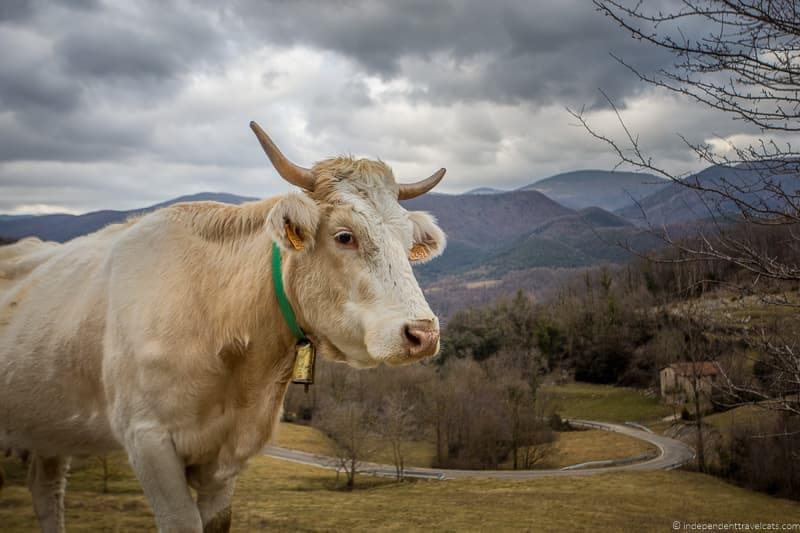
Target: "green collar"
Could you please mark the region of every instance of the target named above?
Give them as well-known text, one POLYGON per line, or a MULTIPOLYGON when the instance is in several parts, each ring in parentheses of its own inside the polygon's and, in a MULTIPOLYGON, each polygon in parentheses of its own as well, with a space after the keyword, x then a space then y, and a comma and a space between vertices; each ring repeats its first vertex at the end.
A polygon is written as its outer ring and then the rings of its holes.
POLYGON ((272 253, 272 274, 275 293, 283 317, 292 333, 298 341, 306 341, 307 337, 298 324, 291 305, 286 295, 283 285, 281 266, 281 254, 280 249, 277 243, 273 240, 272 253))

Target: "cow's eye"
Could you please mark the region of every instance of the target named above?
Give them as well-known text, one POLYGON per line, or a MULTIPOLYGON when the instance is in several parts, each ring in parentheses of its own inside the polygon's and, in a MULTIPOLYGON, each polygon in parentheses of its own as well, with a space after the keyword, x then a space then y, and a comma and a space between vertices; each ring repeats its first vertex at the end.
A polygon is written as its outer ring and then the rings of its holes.
POLYGON ((341 231, 334 235, 335 240, 340 244, 347 246, 351 246, 355 245, 355 238, 351 232, 347 231, 341 231))

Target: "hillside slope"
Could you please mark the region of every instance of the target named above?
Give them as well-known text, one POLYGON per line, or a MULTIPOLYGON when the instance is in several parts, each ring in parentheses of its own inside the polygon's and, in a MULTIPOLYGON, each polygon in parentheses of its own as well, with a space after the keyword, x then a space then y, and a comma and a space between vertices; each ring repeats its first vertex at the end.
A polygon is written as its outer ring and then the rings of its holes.
MULTIPOLYGON (((532 268, 577 267, 593 265, 599 262, 617 262, 627 260, 627 255, 616 243, 636 236, 642 232, 623 219, 601 208, 591 208, 578 212, 563 206, 537 191, 513 191, 494 194, 449 195, 432 193, 403 203, 408 210, 423 210, 432 213, 448 236, 448 246, 442 257, 417 269, 420 280, 424 285, 446 277, 458 276, 468 272, 471 280, 502 276, 512 271, 532 268)), ((126 211, 103 210, 79 215, 56 214, 0 220, 0 237, 21 238, 34 235, 42 239, 62 242, 97 230, 108 224, 122 221, 133 215, 141 214, 179 202, 212 200, 237 204, 253 199, 224 193, 201 193, 174 199, 141 209, 126 211)))
MULTIPOLYGON (((699 192, 677 183, 672 183, 642 198, 637 205, 629 205, 614 212, 641 226, 649 222, 655 226, 688 222, 709 217, 721 213, 737 213, 737 208, 734 202, 708 192, 699 192)), ((796 164, 784 163, 777 163, 774 171, 762 171, 743 165, 733 167, 713 166, 684 179, 689 183, 704 188, 727 189, 746 202, 759 203, 773 208, 782 204, 783 199, 763 186, 762 178, 767 177, 773 184, 782 188, 790 195, 797 195, 800 188, 800 175, 796 164)))
POLYGON ((552 199, 570 208, 579 209, 594 206, 609 210, 615 210, 629 205, 633 202, 653 193, 669 183, 651 174, 627 172, 617 172, 598 170, 582 170, 555 175, 518 189, 539 191, 552 199))
POLYGON ((658 240, 648 233, 639 229, 626 220, 600 208, 593 207, 552 219, 538 226, 503 249, 485 260, 482 266, 489 276, 497 277, 510 271, 538 267, 565 267, 570 268, 590 266, 603 263, 620 263, 629 260, 631 256, 619 243, 628 243, 638 250, 650 249, 659 245, 658 240))
POLYGON ((80 215, 60 214, 16 217, 4 219, 0 218, 0 236, 12 239, 18 239, 30 236, 36 236, 43 240, 50 241, 64 242, 79 236, 94 232, 109 224, 121 222, 132 216, 146 213, 175 203, 197 201, 215 201, 238 204, 255 199, 226 193, 213 193, 205 192, 180 197, 144 208, 124 211, 112 210, 101 210, 80 215))

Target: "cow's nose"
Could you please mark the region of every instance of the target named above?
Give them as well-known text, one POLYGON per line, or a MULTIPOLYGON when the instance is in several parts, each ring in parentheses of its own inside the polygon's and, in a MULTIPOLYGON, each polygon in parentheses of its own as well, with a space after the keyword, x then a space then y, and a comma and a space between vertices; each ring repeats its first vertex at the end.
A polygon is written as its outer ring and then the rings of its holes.
POLYGON ((439 330, 434 321, 430 320, 416 320, 406 324, 404 328, 404 335, 409 351, 409 355, 414 358, 420 358, 434 355, 438 351, 439 339, 440 335, 439 330))

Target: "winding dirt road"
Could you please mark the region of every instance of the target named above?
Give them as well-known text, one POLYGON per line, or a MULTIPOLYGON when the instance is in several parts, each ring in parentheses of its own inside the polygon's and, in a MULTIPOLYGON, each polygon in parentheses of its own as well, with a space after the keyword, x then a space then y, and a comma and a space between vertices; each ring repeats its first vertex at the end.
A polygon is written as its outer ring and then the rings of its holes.
MULTIPOLYGON (((582 427, 616 432, 651 443, 658 448, 659 453, 656 457, 639 462, 592 468, 580 468, 570 467, 566 469, 544 470, 467 470, 424 468, 405 468, 405 476, 411 478, 434 479, 490 478, 501 479, 530 479, 554 476, 583 476, 609 472, 667 470, 676 468, 692 460, 694 456, 694 450, 682 442, 647 431, 626 425, 592 421, 570 420, 573 425, 582 427)), ((265 451, 266 455, 280 459, 328 469, 337 469, 334 458, 273 446, 269 446, 265 451)), ((395 469, 393 465, 361 462, 359 472, 366 474, 395 477, 395 469)))

